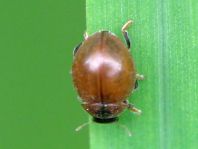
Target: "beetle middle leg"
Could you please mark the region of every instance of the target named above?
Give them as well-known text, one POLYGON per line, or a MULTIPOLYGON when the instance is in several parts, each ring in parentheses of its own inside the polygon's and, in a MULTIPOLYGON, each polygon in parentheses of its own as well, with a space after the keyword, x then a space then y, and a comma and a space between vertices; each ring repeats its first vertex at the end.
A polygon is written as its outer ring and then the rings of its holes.
POLYGON ((136 74, 136 78, 134 90, 135 89, 139 88, 138 87, 138 80, 144 80, 144 76, 140 74, 136 74))
POLYGON ((122 30, 123 35, 126 41, 128 49, 130 49, 131 45, 131 44, 128 34, 127 30, 130 25, 132 24, 132 20, 130 20, 124 24, 121 30, 122 30))
POLYGON ((144 75, 140 74, 137 73, 136 75, 136 79, 139 80, 144 80, 144 75))

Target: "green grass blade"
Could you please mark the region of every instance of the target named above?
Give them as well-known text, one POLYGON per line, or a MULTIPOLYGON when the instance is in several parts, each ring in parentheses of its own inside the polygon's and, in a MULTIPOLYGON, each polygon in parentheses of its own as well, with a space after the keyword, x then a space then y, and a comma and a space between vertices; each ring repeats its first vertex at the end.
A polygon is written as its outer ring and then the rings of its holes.
POLYGON ((86 11, 87 31, 90 34, 102 29, 109 30, 115 33, 123 39, 120 31, 123 24, 129 19, 133 19, 134 23, 129 30, 129 34, 132 40, 132 47, 131 51, 135 60, 136 66, 139 73, 143 73, 146 79, 139 83, 139 88, 128 100, 144 111, 142 116, 137 116, 127 111, 121 115, 119 123, 127 126, 132 131, 133 137, 128 137, 124 130, 116 124, 106 125, 92 124, 90 127, 90 143, 91 149, 170 149, 198 149, 197 139, 198 133, 198 88, 198 82, 197 78, 198 70, 198 20, 198 3, 194 0, 152 0, 154 1, 146 0, 100 0, 101 1, 86 0, 86 11))

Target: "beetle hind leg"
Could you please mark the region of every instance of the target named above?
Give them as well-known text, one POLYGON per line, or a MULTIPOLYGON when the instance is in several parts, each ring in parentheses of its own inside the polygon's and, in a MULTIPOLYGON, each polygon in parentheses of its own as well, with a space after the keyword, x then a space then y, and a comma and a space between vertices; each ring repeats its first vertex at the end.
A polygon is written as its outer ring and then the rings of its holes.
POLYGON ((126 107, 127 108, 134 113, 138 115, 141 115, 142 111, 134 106, 134 105, 129 103, 128 100, 126 100, 122 103, 124 103, 126 107))
POLYGON ((127 30, 130 25, 132 24, 132 20, 130 20, 124 24, 121 30, 125 39, 125 40, 127 44, 128 49, 130 49, 131 45, 131 44, 128 34, 127 30))
POLYGON ((134 113, 138 115, 141 115, 142 111, 134 106, 133 104, 128 103, 128 109, 134 113))

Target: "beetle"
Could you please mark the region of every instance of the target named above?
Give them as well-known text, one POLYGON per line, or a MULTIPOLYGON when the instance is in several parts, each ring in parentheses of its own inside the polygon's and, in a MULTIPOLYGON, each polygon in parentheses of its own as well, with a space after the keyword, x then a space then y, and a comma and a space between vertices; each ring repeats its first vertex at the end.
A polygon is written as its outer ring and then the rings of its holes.
POLYGON ((135 113, 140 114, 141 110, 137 109, 134 105, 128 102, 127 97, 131 94, 133 90, 137 88, 138 84, 137 80, 141 80, 144 78, 143 75, 137 74, 136 71, 133 59, 130 53, 131 42, 130 41, 127 30, 130 25, 132 24, 132 20, 130 20, 124 24, 121 30, 127 45, 127 47, 117 36, 110 32, 105 30, 97 32, 89 36, 86 32, 84 35, 84 41, 81 43, 74 49, 73 54, 74 58, 72 68, 72 76, 74 85, 78 93, 81 100, 81 105, 89 114, 93 116, 93 121, 100 123, 109 123, 114 122, 118 120, 118 116, 123 110, 127 108, 135 113))

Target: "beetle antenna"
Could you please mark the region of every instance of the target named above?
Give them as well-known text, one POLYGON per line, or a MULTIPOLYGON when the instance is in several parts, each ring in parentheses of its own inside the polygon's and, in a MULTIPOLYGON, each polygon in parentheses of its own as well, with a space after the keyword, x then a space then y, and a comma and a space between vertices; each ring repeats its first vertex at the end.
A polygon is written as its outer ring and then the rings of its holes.
POLYGON ((123 128, 130 138, 132 135, 132 133, 131 132, 126 125, 121 124, 117 123, 119 127, 123 128))
POLYGON ((76 132, 77 130, 77 132, 83 128, 91 123, 92 122, 86 122, 82 124, 75 129, 76 132))

